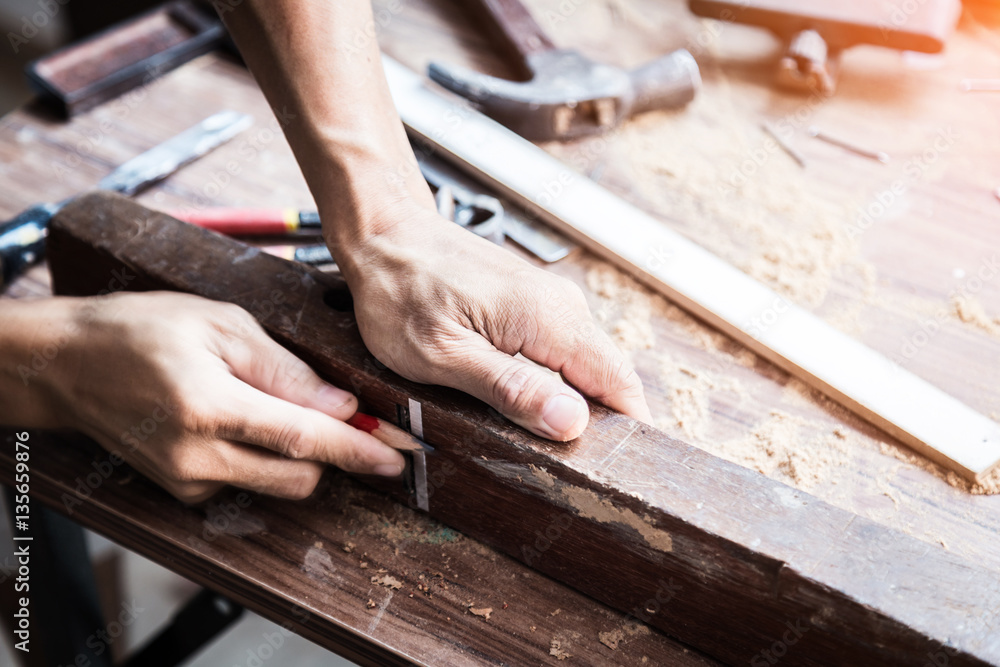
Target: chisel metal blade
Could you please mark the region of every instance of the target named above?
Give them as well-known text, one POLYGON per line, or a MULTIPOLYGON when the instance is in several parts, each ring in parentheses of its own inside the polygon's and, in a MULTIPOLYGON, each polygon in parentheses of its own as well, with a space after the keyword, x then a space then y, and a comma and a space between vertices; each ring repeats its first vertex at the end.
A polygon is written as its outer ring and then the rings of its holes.
POLYGON ((222 111, 207 118, 196 125, 121 165, 97 184, 100 189, 112 191, 131 196, 147 186, 163 178, 229 140, 252 124, 253 120, 251 116, 233 111, 222 111))

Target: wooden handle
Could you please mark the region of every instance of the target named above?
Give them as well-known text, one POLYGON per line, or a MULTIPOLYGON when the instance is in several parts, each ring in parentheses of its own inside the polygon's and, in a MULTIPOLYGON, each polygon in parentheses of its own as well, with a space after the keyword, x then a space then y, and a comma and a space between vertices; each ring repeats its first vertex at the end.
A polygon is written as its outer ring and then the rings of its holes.
POLYGON ((522 3, 518 0, 479 0, 469 4, 470 9, 481 19, 488 22, 488 28, 492 37, 498 41, 499 45, 509 52, 510 56, 519 60, 522 66, 528 56, 536 53, 553 50, 555 46, 522 3))

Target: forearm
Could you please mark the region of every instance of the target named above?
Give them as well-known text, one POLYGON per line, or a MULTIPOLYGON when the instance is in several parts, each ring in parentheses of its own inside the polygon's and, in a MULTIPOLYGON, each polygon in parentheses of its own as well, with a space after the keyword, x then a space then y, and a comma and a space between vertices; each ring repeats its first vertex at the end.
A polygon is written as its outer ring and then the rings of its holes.
POLYGON ((279 116, 288 119, 283 128, 314 196, 324 222, 324 233, 339 262, 360 239, 379 233, 392 217, 383 214, 390 207, 413 202, 433 208, 429 190, 421 177, 401 123, 393 105, 382 67, 377 41, 369 36, 374 25, 369 0, 341 0, 333 3, 310 0, 250 0, 233 9, 220 12, 265 95, 279 116))
POLYGON ((61 354, 72 336, 78 335, 79 328, 75 314, 78 300, 61 298, 38 300, 0 300, 0 424, 28 427, 54 427, 63 425, 58 417, 60 410, 52 389, 61 354))

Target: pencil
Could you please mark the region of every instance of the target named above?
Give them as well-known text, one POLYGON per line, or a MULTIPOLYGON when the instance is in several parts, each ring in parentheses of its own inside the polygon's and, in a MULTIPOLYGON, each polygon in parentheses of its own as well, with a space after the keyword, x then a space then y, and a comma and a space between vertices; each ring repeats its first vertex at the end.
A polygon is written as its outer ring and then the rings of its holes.
POLYGON ((411 451, 424 449, 423 443, 417 438, 388 422, 363 413, 358 412, 346 422, 356 428, 370 434, 385 444, 398 450, 411 451))

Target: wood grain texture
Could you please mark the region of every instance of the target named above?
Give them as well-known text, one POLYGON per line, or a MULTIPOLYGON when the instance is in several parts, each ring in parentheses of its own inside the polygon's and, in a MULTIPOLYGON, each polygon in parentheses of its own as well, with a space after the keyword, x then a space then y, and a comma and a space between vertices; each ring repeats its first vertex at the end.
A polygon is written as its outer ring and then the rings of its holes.
POLYGON ((431 515, 604 602, 727 662, 745 661, 796 623, 809 629, 795 652, 799 664, 822 664, 834 652, 847 663, 913 664, 948 645, 952 664, 1000 663, 1000 638, 990 614, 1000 606, 1000 583, 971 563, 709 455, 624 416, 593 404, 591 427, 575 442, 565 446, 538 439, 459 392, 407 382, 379 364, 365 350, 352 315, 326 305, 344 286, 337 280, 156 213, 116 196, 95 193, 68 205, 55 219, 50 236, 50 264, 56 293, 79 295, 100 293, 114 273, 132 275, 128 290, 172 289, 237 303, 255 315, 271 336, 311 364, 324 377, 355 392, 370 413, 389 419, 411 398, 422 402, 425 440, 437 449, 428 459, 431 515))
MULTIPOLYGON (((752 190, 786 204, 844 202, 843 225, 856 225, 859 207, 869 207, 930 146, 939 130, 953 128, 958 139, 886 214, 876 218, 860 239, 858 257, 873 269, 876 280, 867 284, 852 262, 830 266, 829 293, 812 310, 892 359, 916 339, 920 347, 900 363, 995 420, 1000 414, 1000 338, 955 316, 952 296, 994 260, 1000 239, 994 190, 1000 183, 995 156, 1000 148, 992 97, 961 95, 956 83, 967 76, 991 76, 1000 62, 994 39, 1000 16, 992 2, 965 2, 966 14, 937 69, 916 70, 889 49, 856 49, 845 53, 838 95, 821 104, 771 87, 780 46, 763 31, 706 23, 690 15, 684 3, 659 0, 582 4, 569 16, 560 12, 560 0, 530 0, 529 8, 560 46, 580 48, 587 56, 631 68, 674 48, 687 46, 699 61, 706 84, 698 101, 682 112, 656 114, 630 123, 611 136, 544 148, 699 243, 738 264, 761 253, 760 239, 797 241, 815 232, 809 226, 769 220, 766 230, 743 226, 757 211, 726 219, 710 207, 693 216, 687 184, 705 178, 698 164, 715 159, 714 178, 725 183, 739 164, 761 147, 760 120, 812 123, 894 156, 889 167, 844 155, 839 150, 793 137, 808 163, 807 178, 786 180, 780 153, 771 156, 752 190), (640 149, 659 131, 675 127, 681 142, 664 144, 663 154, 683 157, 682 167, 652 164, 640 149), (721 156, 710 139, 717 134, 728 148, 721 156), (723 226, 730 231, 720 240, 707 232, 723 226)), ((657 423, 671 434, 704 448, 766 433, 776 411, 794 419, 796 450, 845 434, 848 451, 820 467, 815 478, 794 479, 790 472, 808 459, 770 460, 760 469, 771 478, 799 485, 830 504, 920 539, 930 552, 943 551, 980 565, 988 582, 1000 578, 1000 496, 975 495, 945 482, 943 472, 913 460, 892 439, 796 383, 787 374, 636 287, 639 307, 649 302, 650 346, 628 350, 642 377, 657 423), (691 433, 671 416, 692 378, 714 383, 705 405, 706 433, 691 433)), ((151 189, 138 199, 156 209, 215 205, 311 208, 315 205, 267 105, 243 67, 210 54, 126 96, 60 124, 34 106, 0 118, 0 212, 7 217, 38 201, 57 200, 89 188, 113 167, 220 109, 233 108, 254 114, 258 124, 245 135, 151 189), (225 177, 231 164, 239 168, 238 177, 225 177)), ((375 9, 389 12, 379 36, 384 49, 416 71, 432 60, 456 63, 509 79, 516 75, 466 14, 461 0, 411 0, 395 11, 390 0, 374 0, 375 9)), ((609 268, 584 251, 547 268, 579 284, 605 327, 613 332, 619 311, 589 278, 609 268)), ((9 287, 4 297, 48 295, 48 272, 41 266, 9 287)), ((1000 280, 980 282, 974 295, 990 315, 1000 312, 1000 280)), ((125 496, 115 510, 125 514, 136 499, 125 496)), ((871 567, 891 571, 893 564, 873 557, 871 567)), ((809 278, 798 269, 792 279, 809 278)))
MULTIPOLYGON (((202 585, 221 592, 272 621, 362 665, 504 665, 561 664, 548 654, 554 639, 572 656, 573 664, 641 664, 709 667, 718 663, 526 567, 512 559, 419 514, 343 474, 330 471, 310 499, 296 504, 232 489, 197 507, 185 506, 126 466, 111 466, 108 453, 86 438, 31 431, 32 497, 130 549, 202 585), (601 643, 599 634, 619 631, 624 637, 615 650, 601 643), (387 575, 401 584, 398 590, 370 581, 387 575), (488 620, 471 612, 469 607, 493 609, 488 620)), ((0 429, 0 482, 9 483, 15 473, 11 429, 0 429)), ((277 664, 286 664, 279 648, 270 659, 277 664)))

